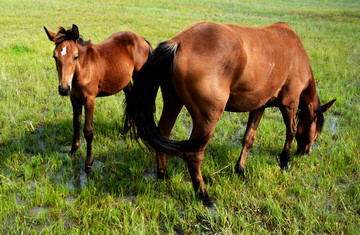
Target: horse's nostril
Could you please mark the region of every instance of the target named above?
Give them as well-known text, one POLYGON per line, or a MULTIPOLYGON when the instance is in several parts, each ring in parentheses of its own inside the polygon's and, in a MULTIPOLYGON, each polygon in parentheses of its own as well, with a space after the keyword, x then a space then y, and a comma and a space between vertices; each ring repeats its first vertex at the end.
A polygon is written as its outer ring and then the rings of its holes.
POLYGON ((65 96, 71 95, 70 94, 71 89, 69 85, 68 84, 67 88, 63 89, 65 88, 61 87, 61 85, 59 85, 58 90, 60 95, 65 96))

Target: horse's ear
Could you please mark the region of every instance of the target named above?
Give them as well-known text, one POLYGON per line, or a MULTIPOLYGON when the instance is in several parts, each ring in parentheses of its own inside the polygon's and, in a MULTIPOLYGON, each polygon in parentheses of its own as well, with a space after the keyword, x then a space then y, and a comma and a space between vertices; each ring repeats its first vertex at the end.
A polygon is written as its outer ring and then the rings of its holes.
POLYGON ((50 41, 54 41, 54 40, 56 36, 57 35, 53 32, 49 30, 44 26, 43 26, 46 33, 50 41))
POLYGON ((79 32, 78 28, 74 23, 72 27, 72 33, 73 39, 76 43, 79 38, 79 32))
POLYGON ((321 106, 321 109, 324 114, 332 105, 336 100, 337 99, 334 99, 329 102, 321 106))

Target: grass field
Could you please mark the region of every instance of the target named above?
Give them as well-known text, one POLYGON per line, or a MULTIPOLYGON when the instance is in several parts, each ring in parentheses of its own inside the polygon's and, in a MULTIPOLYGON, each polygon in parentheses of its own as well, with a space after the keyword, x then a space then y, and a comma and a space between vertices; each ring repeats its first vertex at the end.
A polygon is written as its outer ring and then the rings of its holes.
MULTIPOLYGON (((245 234, 256 233, 313 234, 360 234, 360 94, 360 1, 322 1, 271 1, 189 0, 170 3, 166 0, 106 1, 0 0, 0 234, 68 233, 115 234, 192 234, 196 233, 245 234), (293 146, 289 173, 281 171, 275 159, 280 155, 285 138, 285 129, 280 112, 274 108, 266 110, 259 127, 254 145, 249 154, 246 166, 247 181, 243 182, 234 172, 234 166, 241 151, 241 139, 244 133, 248 113, 224 113, 208 146, 202 166, 202 171, 209 195, 217 202, 214 208, 206 208, 195 198, 187 169, 180 158, 169 158, 168 167, 171 179, 163 181, 156 180, 156 161, 148 151, 143 151, 135 141, 121 135, 124 94, 120 93, 112 97, 96 99, 93 151, 95 160, 92 172, 87 176, 83 170, 86 151, 86 144, 83 137, 76 157, 69 157, 72 135, 72 110, 69 98, 60 97, 57 91, 58 80, 52 54, 54 46, 48 39, 42 27, 55 31, 58 26, 69 27, 76 23, 83 38, 98 43, 117 31, 128 30, 134 31, 148 39, 155 47, 159 42, 169 39, 189 24, 204 20, 255 26, 263 26, 277 22, 287 22, 298 34, 307 50, 316 80, 321 102, 325 103, 334 98, 338 100, 325 115, 325 129, 316 142, 312 154, 303 157, 295 155, 296 141, 293 146)), ((171 138, 186 139, 191 131, 191 120, 186 110, 182 110, 171 138)), ((157 101, 157 118, 161 111, 161 97, 157 101)))

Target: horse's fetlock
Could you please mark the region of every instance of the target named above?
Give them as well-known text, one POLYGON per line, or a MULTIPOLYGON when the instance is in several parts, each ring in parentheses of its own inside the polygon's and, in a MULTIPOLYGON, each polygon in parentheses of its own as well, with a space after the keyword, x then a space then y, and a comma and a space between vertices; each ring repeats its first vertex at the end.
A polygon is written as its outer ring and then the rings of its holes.
POLYGON ((210 198, 205 189, 203 190, 201 190, 197 191, 196 195, 198 199, 199 198, 202 201, 204 206, 209 207, 213 207, 214 205, 214 203, 212 199, 210 198))

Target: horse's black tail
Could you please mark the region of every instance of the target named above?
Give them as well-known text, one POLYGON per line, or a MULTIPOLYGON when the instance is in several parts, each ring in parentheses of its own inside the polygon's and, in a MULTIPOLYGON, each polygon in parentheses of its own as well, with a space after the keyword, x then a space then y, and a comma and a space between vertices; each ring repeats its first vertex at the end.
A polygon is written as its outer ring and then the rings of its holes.
POLYGON ((153 48, 151 44, 147 39, 143 37, 143 38, 148 45, 149 47, 149 56, 152 55, 153 51, 153 48))
POLYGON ((160 85, 165 79, 170 79, 173 61, 180 45, 170 41, 165 41, 167 42, 160 43, 148 60, 141 69, 135 80, 128 99, 125 112, 126 117, 131 126, 133 137, 142 139, 145 145, 151 150, 171 155, 181 155, 186 152, 195 152, 203 140, 174 141, 162 136, 155 123, 154 118, 156 96, 160 85))

